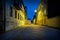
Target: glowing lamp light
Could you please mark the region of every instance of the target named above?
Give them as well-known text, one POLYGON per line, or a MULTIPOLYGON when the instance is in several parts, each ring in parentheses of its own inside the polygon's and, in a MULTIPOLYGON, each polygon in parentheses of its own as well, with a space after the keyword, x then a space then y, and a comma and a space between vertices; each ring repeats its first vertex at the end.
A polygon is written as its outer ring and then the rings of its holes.
POLYGON ((38 10, 34 10, 35 14, 37 11, 38 10))

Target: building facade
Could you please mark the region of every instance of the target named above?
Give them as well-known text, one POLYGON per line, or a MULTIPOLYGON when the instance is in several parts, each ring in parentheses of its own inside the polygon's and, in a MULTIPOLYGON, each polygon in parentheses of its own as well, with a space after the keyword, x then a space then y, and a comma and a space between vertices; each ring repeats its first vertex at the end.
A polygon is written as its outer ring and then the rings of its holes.
POLYGON ((5 2, 6 13, 5 17, 6 15, 6 22, 4 23, 6 23, 5 27, 5 31, 7 31, 13 29, 15 27, 16 27, 17 23, 14 23, 17 21, 14 21, 15 19, 14 15, 15 17, 15 11, 14 4, 14 0, 5 0, 6 4, 5 2), (15 25, 16 26, 14 26, 14 25, 15 25))
MULTIPOLYGON (((7 6, 7 10, 9 10, 8 8, 10 7, 10 14, 9 14, 9 11, 8 14, 7 14, 8 16, 6 16, 6 28, 7 30, 13 29, 19 27, 20 25, 24 25, 25 24, 25 19, 27 18, 25 16, 26 13, 25 13, 24 4, 23 4, 23 0, 13 0, 13 1, 12 0, 9 0, 13 2, 9 5, 9 7, 7 6), (8 21, 9 23, 7 23, 8 21), (10 16, 9 16, 10 15, 10 16)), ((8 3, 6 2, 8 4, 8 3)))
POLYGON ((43 25, 45 22, 46 18, 45 18, 47 14, 47 0, 46 2, 43 0, 41 0, 41 1, 37 9, 35 21, 35 23, 39 25, 43 25))
POLYGON ((11 30, 17 28, 18 26, 22 25, 23 21, 26 22, 24 21, 27 18, 25 17, 25 8, 24 8, 23 0, 1 0, 1 8, 0 8, 2 11, 0 11, 1 12, 0 15, 1 15, 0 22, 1 25, 0 26, 1 26, 1 31, 8 31, 8 30, 11 30), (3 7, 3 8, 2 7, 3 7), (2 9, 1 8, 2 8, 2 9), (3 26, 4 25, 4 26, 3 26))

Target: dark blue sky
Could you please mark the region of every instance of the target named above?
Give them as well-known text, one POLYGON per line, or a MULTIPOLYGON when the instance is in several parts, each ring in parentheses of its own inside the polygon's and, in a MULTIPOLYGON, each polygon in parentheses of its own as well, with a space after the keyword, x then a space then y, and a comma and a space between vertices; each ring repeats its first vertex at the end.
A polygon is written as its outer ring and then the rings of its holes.
POLYGON ((33 17, 35 13, 34 14, 34 10, 36 10, 40 2, 40 0, 23 0, 24 2, 24 4, 27 8, 27 19, 28 17, 31 21, 33 17))

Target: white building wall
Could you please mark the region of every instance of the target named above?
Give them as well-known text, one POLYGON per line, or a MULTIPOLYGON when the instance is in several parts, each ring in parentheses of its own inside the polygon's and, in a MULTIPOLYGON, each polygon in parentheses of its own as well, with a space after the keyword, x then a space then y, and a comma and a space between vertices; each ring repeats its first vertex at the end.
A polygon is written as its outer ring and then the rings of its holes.
POLYGON ((13 29, 17 27, 17 21, 15 19, 15 9, 13 5, 13 0, 12 1, 10 0, 6 0, 6 31, 13 29), (13 10, 13 17, 10 16, 10 6, 12 6, 13 10))

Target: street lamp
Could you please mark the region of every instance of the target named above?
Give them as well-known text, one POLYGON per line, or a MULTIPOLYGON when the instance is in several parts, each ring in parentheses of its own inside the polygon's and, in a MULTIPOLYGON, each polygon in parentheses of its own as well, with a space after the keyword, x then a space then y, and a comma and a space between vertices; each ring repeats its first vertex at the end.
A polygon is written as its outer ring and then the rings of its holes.
POLYGON ((35 14, 37 11, 38 10, 34 10, 35 14))
POLYGON ((34 10, 35 14, 35 25, 37 21, 37 10, 34 10))

